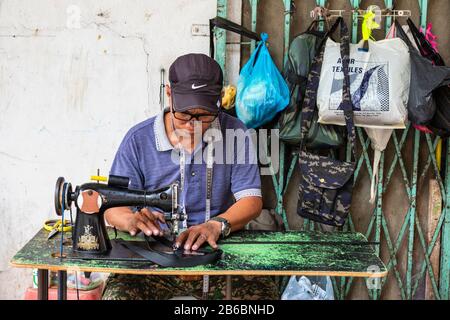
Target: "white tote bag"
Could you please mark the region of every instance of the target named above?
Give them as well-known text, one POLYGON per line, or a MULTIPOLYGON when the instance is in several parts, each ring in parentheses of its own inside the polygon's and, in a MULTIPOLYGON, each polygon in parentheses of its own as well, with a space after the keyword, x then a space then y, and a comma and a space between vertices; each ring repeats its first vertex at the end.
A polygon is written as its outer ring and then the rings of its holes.
MULTIPOLYGON (((369 51, 361 51, 362 43, 350 45, 350 60, 349 69, 352 100, 354 107, 354 118, 356 126, 375 128, 404 128, 407 120, 407 105, 409 93, 410 77, 410 61, 408 47, 400 38, 394 38, 377 41, 369 41, 369 51)), ((319 123, 328 124, 345 125, 343 113, 339 108, 341 102, 343 77, 340 53, 340 44, 328 39, 326 44, 317 97, 317 104, 319 111, 319 123)))

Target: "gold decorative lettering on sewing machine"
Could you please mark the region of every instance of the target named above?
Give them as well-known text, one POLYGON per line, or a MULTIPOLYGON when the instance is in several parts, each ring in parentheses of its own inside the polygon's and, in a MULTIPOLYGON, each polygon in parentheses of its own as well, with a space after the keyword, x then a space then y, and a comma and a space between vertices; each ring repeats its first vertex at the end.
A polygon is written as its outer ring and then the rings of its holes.
POLYGON ((77 209, 75 225, 73 232, 73 250, 88 254, 107 254, 112 248, 107 232, 104 219, 104 214, 107 209, 118 207, 138 207, 142 208, 149 207, 159 208, 164 214, 165 220, 169 226, 172 235, 177 235, 179 222, 187 219, 187 216, 181 210, 178 203, 178 183, 174 183, 168 186, 154 190, 141 190, 129 189, 129 178, 125 177, 110 175, 106 184, 99 181, 96 183, 91 182, 76 186, 74 192, 70 183, 67 183, 63 177, 58 178, 56 185, 54 198, 56 213, 60 215, 74 203, 77 209))
POLYGON ((78 240, 78 244, 77 245, 78 249, 89 251, 94 250, 98 250, 100 246, 98 239, 98 237, 92 234, 92 229, 94 228, 90 225, 86 225, 85 227, 84 225, 84 234, 81 235, 78 240))

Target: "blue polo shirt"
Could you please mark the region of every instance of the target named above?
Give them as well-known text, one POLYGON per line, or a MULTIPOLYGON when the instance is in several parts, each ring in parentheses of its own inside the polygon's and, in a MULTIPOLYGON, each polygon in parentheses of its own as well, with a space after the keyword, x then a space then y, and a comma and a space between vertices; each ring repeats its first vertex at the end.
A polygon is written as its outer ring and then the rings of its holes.
MULTIPOLYGON (((247 129, 241 121, 225 113, 221 113, 209 128, 217 130, 214 139, 214 157, 211 208, 211 217, 224 213, 235 201, 248 196, 261 196, 261 183, 254 145, 249 137, 247 129), (242 133, 247 134, 244 141, 242 133), (221 137, 217 138, 217 133, 221 133, 221 137), (240 135, 240 140, 235 137, 240 135)), ((130 177, 130 189, 151 190, 167 186, 172 183, 181 181, 179 157, 179 151, 171 145, 165 130, 164 115, 167 109, 156 116, 148 119, 136 125, 128 131, 117 152, 109 174, 130 177)), ((203 223, 205 219, 206 177, 206 150, 207 143, 203 141, 192 154, 186 153, 185 170, 185 180, 181 195, 188 217, 188 226, 203 223)))

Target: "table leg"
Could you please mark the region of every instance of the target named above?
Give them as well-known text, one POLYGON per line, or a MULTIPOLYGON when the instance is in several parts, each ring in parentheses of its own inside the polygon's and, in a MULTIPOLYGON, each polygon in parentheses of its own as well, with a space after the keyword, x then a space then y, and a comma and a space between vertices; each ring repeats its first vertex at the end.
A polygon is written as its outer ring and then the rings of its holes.
POLYGON ((48 270, 44 269, 38 269, 38 300, 48 300, 48 270))
POLYGON ((224 297, 228 300, 231 300, 232 296, 232 282, 231 275, 226 275, 226 297, 224 297))
POLYGON ((58 300, 67 300, 67 272, 65 271, 58 271, 58 300))

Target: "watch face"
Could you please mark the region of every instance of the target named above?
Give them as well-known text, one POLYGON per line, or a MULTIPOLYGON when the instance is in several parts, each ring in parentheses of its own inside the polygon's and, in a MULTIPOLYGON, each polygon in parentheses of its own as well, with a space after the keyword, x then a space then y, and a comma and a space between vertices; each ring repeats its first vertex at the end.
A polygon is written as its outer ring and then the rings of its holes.
POLYGON ((229 222, 225 219, 220 217, 215 217, 211 219, 214 220, 221 222, 221 236, 223 237, 227 237, 231 232, 231 226, 229 222))
POLYGON ((229 223, 225 222, 223 222, 223 233, 225 237, 229 235, 231 231, 231 227, 230 227, 229 223))

